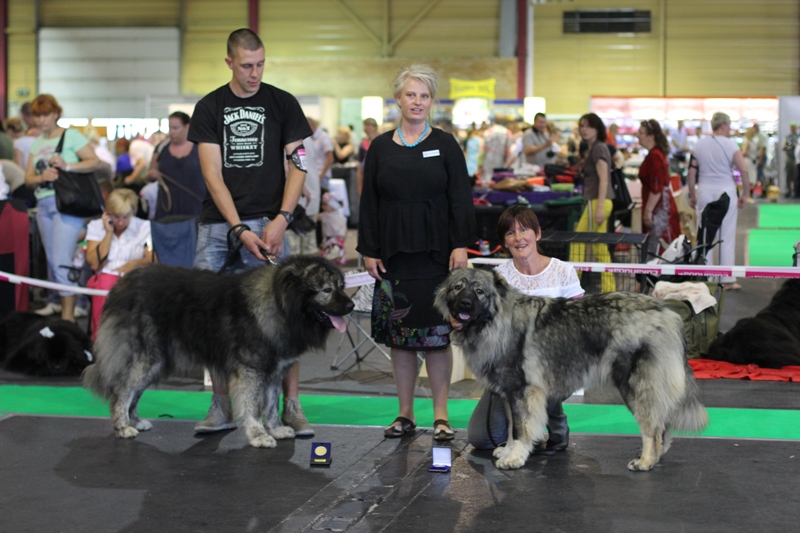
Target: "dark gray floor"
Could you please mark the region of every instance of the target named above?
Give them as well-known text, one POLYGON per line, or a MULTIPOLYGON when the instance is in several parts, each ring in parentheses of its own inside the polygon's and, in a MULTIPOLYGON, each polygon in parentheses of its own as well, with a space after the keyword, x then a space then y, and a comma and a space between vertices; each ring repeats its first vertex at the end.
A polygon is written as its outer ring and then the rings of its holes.
POLYGON ((0 419, 0 449, 4 450, 0 490, 0 532, 274 531, 283 532, 321 531, 386 532, 430 531, 487 532, 501 527, 503 531, 636 532, 740 532, 796 530, 800 500, 796 488, 800 467, 797 442, 678 438, 660 464, 650 473, 630 473, 624 465, 639 452, 639 438, 574 435, 569 451, 549 458, 534 457, 519 471, 498 471, 487 453, 472 451, 461 438, 453 442, 454 467, 449 474, 429 473, 431 435, 423 431, 402 440, 385 440, 373 429, 318 426, 316 441, 333 443, 333 462, 330 468, 309 467, 311 440, 282 441, 272 450, 249 448, 239 431, 194 438, 191 422, 155 421, 153 430, 133 440, 115 439, 108 431, 107 420, 14 416, 0 419))

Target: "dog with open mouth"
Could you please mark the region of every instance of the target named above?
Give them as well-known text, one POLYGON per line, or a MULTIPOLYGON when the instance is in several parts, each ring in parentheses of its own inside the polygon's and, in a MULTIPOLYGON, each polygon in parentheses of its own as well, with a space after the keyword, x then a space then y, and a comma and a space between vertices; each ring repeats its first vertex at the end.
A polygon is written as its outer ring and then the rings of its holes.
POLYGON ((281 424, 278 408, 282 380, 288 368, 309 350, 324 348, 329 332, 334 328, 344 333, 346 325, 343 317, 353 310, 354 304, 344 290, 344 274, 331 262, 321 257, 299 256, 280 263, 233 275, 159 265, 150 265, 127 273, 111 291, 105 305, 94 349, 95 362, 83 372, 83 385, 109 401, 114 432, 118 437, 131 438, 153 426, 137 414, 137 404, 145 388, 162 378, 203 366, 227 377, 233 401, 234 415, 253 447, 276 447, 276 439, 294 438, 294 430, 281 424))
POLYGON ((588 383, 609 382, 616 386, 640 427, 643 444, 641 456, 629 462, 628 468, 633 471, 650 471, 667 450, 671 442, 670 429, 699 432, 708 425, 708 416, 697 395, 697 386, 686 358, 686 341, 682 319, 653 297, 630 293, 609 293, 570 299, 527 296, 511 288, 498 272, 475 269, 454 269, 440 287, 435 300, 436 309, 456 323, 450 340, 462 349, 468 366, 483 385, 503 399, 509 428, 507 446, 494 449, 498 469, 516 469, 524 465, 535 444, 544 440, 544 428, 547 421, 546 404, 549 398, 565 398, 588 383))

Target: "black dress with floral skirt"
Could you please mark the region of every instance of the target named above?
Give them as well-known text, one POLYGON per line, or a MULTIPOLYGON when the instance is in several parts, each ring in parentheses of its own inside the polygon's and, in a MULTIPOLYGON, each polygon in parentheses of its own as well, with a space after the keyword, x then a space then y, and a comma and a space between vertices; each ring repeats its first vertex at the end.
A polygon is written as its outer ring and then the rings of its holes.
POLYGON ((441 350, 449 345, 450 322, 433 309, 433 300, 437 289, 447 276, 451 251, 474 243, 475 221, 470 184, 463 153, 453 136, 434 128, 429 136, 412 149, 392 141, 393 130, 374 139, 365 160, 363 189, 360 206, 358 251, 364 256, 381 259, 387 271, 375 285, 372 314, 372 335, 375 340, 391 347, 410 351, 441 350))

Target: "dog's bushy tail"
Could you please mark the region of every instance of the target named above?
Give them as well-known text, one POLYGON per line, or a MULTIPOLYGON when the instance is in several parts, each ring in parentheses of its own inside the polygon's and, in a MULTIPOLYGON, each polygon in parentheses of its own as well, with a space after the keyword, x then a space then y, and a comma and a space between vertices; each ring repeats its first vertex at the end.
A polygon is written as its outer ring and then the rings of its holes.
POLYGON ((99 396, 108 399, 110 392, 106 386, 101 374, 98 363, 94 363, 85 368, 82 373, 82 380, 83 386, 99 396))
POLYGON ((686 363, 685 368, 686 375, 685 394, 683 401, 671 421, 671 428, 680 431, 701 433, 708 425, 709 421, 708 414, 705 407, 700 401, 698 395, 698 388, 691 367, 686 363))
POLYGON ((115 338, 113 327, 105 323, 112 321, 104 318, 94 344, 94 363, 85 368, 81 375, 83 386, 101 398, 110 399, 113 394, 112 384, 121 378, 124 367, 129 367, 131 363, 117 356, 115 346, 123 343, 123 339, 115 338))

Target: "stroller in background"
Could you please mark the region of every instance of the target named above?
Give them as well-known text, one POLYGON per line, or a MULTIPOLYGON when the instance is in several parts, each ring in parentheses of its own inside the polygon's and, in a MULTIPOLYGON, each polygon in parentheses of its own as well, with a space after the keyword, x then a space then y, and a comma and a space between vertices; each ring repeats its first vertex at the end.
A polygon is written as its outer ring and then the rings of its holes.
MULTIPOLYGON (((723 193, 719 199, 706 205, 701 216, 701 222, 695 243, 690 242, 684 235, 679 236, 668 246, 663 254, 654 256, 656 264, 703 265, 707 264, 707 255, 723 241, 716 239, 723 220, 728 210, 731 199, 727 193, 723 193)), ((652 289, 657 281, 667 281, 677 283, 685 281, 699 281, 696 276, 648 276, 648 282, 652 289)))

